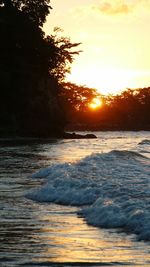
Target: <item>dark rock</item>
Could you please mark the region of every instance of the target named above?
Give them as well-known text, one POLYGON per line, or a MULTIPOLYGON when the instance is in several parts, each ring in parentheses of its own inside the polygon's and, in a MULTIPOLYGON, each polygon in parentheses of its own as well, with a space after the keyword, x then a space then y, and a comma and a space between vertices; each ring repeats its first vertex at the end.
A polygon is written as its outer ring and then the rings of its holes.
POLYGON ((86 133, 85 138, 90 138, 88 139, 93 138, 97 138, 96 135, 92 134, 87 134, 86 133))
POLYGON ((97 138, 96 135, 92 134, 87 134, 83 135, 83 134, 69 133, 65 132, 63 135, 63 138, 66 139, 88 139, 97 138))

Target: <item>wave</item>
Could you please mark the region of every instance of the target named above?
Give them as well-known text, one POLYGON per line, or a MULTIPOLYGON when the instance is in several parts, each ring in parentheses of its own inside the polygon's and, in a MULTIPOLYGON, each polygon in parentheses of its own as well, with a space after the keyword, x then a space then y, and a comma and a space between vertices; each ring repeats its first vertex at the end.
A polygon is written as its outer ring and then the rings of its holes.
POLYGON ((134 151, 124 151, 114 150, 108 153, 95 153, 75 163, 54 164, 47 168, 41 170, 37 173, 33 175, 33 178, 46 178, 46 183, 38 189, 28 194, 28 197, 34 200, 42 202, 53 202, 58 204, 80 206, 79 215, 84 217, 87 223, 100 227, 109 228, 120 228, 120 227, 126 231, 137 234, 139 240, 150 240, 150 177, 149 159, 134 151))
POLYGON ((109 152, 109 154, 119 158, 122 157, 133 159, 140 158, 146 158, 146 157, 139 153, 134 151, 124 150, 111 150, 113 151, 109 152))
POLYGON ((86 261, 80 262, 59 262, 47 261, 49 262, 43 261, 45 262, 37 261, 32 261, 32 263, 30 262, 26 262, 20 265, 23 267, 29 267, 33 266, 38 267, 70 267, 101 267, 118 266, 133 266, 132 262, 129 262, 125 263, 120 261, 118 262, 114 261, 116 262, 92 262, 86 261))
POLYGON ((140 142, 139 141, 139 145, 150 145, 150 140, 149 139, 145 139, 140 142))

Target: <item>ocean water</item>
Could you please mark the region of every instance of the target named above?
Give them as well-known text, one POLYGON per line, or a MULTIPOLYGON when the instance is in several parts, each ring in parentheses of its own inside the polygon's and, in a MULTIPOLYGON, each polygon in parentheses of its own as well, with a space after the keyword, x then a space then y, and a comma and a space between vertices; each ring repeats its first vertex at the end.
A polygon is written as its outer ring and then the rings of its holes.
POLYGON ((96 132, 98 139, 62 140, 20 139, 0 139, 0 260, 1 267, 29 266, 150 266, 150 132, 96 132))

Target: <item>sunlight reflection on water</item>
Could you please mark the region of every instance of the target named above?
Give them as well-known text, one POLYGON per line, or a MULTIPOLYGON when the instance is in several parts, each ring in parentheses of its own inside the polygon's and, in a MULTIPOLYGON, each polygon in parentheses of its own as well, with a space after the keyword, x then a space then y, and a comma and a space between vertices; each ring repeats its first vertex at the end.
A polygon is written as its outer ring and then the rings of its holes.
POLYGON ((134 240, 134 235, 129 237, 125 234, 120 232, 118 236, 116 231, 111 229, 111 230, 98 229, 87 225, 82 218, 76 217, 75 212, 76 209, 57 205, 51 205, 46 207, 51 210, 48 215, 48 211, 44 210, 45 216, 42 217, 42 220, 47 223, 42 224, 43 227, 41 228, 39 237, 41 244, 46 244, 45 248, 39 257, 34 259, 35 261, 44 262, 86 262, 113 263, 117 262, 121 264, 135 264, 145 266, 145 262, 149 260, 149 256, 145 253, 144 249, 144 245, 142 242, 135 245, 134 240), (140 251, 137 254, 137 248, 140 251))
POLYGON ((55 163, 72 162, 94 153, 108 152, 114 149, 123 150, 127 149, 136 151, 144 155, 149 156, 150 148, 147 144, 150 139, 150 132, 135 132, 131 133, 123 132, 102 132, 95 134, 99 137, 96 139, 74 140, 68 140, 34 141, 30 140, 1 142, 0 151, 0 198, 1 196, 0 208, 0 267, 7 267, 30 266, 54 266, 53 263, 60 263, 60 266, 65 266, 63 262, 92 262, 91 263, 97 262, 99 266, 103 263, 107 263, 116 266, 114 262, 118 262, 118 266, 150 266, 150 252, 148 243, 141 242, 137 242, 134 235, 129 235, 112 229, 106 230, 88 226, 84 220, 76 215, 77 208, 60 206, 58 205, 37 203, 30 200, 25 197, 26 192, 41 185, 42 181, 31 179, 31 174, 44 167, 55 163), (145 141, 140 145, 143 140, 145 141))

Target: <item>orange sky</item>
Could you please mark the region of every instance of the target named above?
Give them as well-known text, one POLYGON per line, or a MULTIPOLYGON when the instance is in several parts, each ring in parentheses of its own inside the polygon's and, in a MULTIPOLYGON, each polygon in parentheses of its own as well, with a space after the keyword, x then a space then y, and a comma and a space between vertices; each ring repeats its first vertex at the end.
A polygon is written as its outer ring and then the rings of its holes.
POLYGON ((115 93, 124 88, 136 88, 150 86, 150 27, 150 0, 100 0, 74 0, 76 1, 70 0, 51 0, 51 4, 53 8, 44 26, 44 30, 47 34, 51 34, 54 27, 57 26, 64 30, 63 35, 71 38, 71 42, 82 42, 80 48, 84 52, 77 56, 72 66, 71 74, 67 78, 75 83, 97 88, 102 93, 115 93))

